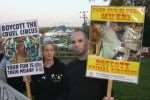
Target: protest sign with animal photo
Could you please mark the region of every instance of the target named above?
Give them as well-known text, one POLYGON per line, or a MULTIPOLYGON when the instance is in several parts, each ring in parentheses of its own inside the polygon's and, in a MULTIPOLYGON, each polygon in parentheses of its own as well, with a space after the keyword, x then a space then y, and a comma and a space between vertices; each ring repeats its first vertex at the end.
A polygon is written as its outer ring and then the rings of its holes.
POLYGON ((41 49, 39 33, 38 25, 37 20, 27 20, 25 21, 13 22, 1 24, 1 35, 5 40, 5 56, 8 58, 9 62, 6 67, 7 76, 9 77, 13 77, 29 75, 40 74, 44 73, 42 60, 41 49))
POLYGON ((108 7, 96 6, 92 6, 91 11, 91 15, 90 36, 90 46, 88 60, 87 67, 87 71, 86 75, 89 77, 102 78, 127 82, 136 83, 138 82, 138 78, 140 65, 140 51, 142 47, 142 34, 143 32, 145 8, 143 7, 108 7))

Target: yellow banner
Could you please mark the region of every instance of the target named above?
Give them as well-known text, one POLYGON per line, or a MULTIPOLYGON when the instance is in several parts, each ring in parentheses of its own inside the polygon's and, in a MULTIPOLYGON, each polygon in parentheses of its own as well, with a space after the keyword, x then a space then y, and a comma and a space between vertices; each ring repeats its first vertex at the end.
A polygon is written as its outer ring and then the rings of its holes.
POLYGON ((139 62, 135 62, 123 61, 113 60, 101 58, 101 57, 93 55, 89 55, 88 58, 87 66, 87 70, 92 70, 98 72, 103 72, 111 74, 127 75, 130 76, 137 76, 137 78, 139 73, 139 69, 140 63, 139 62))
POLYGON ((94 21, 104 21, 119 22, 130 22, 143 23, 144 21, 145 13, 144 13, 145 11, 145 7, 106 7, 96 6, 92 6, 91 9, 91 20, 94 21))

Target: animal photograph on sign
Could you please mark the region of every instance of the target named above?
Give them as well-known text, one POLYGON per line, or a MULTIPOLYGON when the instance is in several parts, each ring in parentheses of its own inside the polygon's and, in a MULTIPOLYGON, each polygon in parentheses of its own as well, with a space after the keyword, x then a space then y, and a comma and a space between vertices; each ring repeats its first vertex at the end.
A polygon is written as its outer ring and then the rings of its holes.
POLYGON ((143 24, 134 23, 110 22, 91 22, 91 32, 92 34, 90 35, 91 39, 91 48, 89 52, 92 54, 96 54, 96 49, 100 48, 99 49, 99 55, 105 58, 121 60, 139 61, 139 55, 140 57, 138 50, 141 48, 142 44, 142 34, 141 34, 143 30, 143 24))

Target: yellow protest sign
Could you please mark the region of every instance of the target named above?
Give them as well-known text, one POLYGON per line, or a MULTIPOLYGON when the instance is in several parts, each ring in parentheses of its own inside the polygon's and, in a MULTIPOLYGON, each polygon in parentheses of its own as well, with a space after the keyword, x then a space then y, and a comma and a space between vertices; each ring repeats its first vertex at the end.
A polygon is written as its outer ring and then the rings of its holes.
POLYGON ((91 9, 91 14, 90 35, 90 45, 88 58, 86 75, 87 77, 100 78, 108 79, 112 80, 116 80, 125 82, 138 83, 138 79, 140 66, 140 51, 142 47, 142 37, 144 22, 145 12, 145 8, 143 7, 114 7, 108 6, 110 7, 102 6, 92 6, 91 9))

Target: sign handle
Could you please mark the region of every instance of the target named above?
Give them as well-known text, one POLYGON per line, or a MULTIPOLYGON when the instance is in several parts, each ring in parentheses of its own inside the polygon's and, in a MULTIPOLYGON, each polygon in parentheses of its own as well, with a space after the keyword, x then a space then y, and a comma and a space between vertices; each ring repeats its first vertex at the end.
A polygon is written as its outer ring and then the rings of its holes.
POLYGON ((107 90, 107 94, 106 97, 103 98, 103 100, 114 100, 114 97, 112 97, 112 89, 113 81, 109 79, 108 82, 107 90))
POLYGON ((112 89, 113 81, 112 80, 108 80, 107 93, 107 97, 111 98, 109 97, 111 97, 112 89))
MULTIPOLYGON (((110 96, 112 96, 111 92, 112 94, 112 89, 113 81, 109 79, 108 82, 107 90, 107 94, 105 98, 103 99, 106 100, 114 100, 114 98, 110 96)), ((100 50, 102 46, 102 42, 100 40, 96 45, 96 54, 97 56, 100 55, 100 50)))
POLYGON ((25 83, 27 94, 27 98, 28 96, 29 100, 32 100, 31 87, 30 83, 31 81, 31 77, 29 76, 24 76, 23 79, 25 83))

